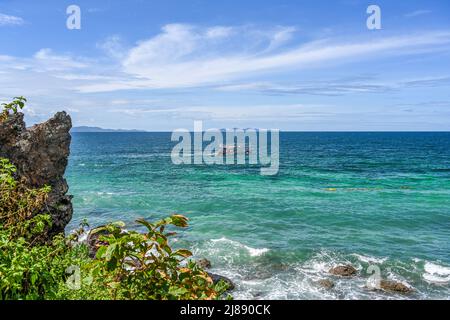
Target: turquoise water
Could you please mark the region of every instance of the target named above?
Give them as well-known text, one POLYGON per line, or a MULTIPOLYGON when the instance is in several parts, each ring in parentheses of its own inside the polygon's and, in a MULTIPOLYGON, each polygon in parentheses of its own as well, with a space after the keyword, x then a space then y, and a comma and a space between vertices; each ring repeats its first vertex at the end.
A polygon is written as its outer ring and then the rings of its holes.
POLYGON ((214 272, 230 277, 237 285, 234 297, 246 299, 376 299, 427 298, 450 299, 450 133, 280 133, 280 173, 276 176, 261 176, 258 166, 239 166, 173 165, 169 156, 174 143, 170 141, 170 133, 74 133, 70 161, 66 174, 74 200, 75 215, 68 229, 74 229, 83 218, 87 218, 92 226, 115 220, 124 220, 132 228, 136 227, 134 220, 139 217, 154 219, 173 213, 185 214, 190 220, 190 227, 179 234, 175 244, 192 249, 197 257, 205 257, 212 261, 214 272), (367 290, 368 265, 377 265, 384 277, 404 282, 415 288, 415 293, 407 297, 367 290), (320 289, 315 281, 329 277, 327 270, 334 265, 349 262, 359 269, 361 276, 351 279, 336 279, 336 287, 330 291, 320 289))

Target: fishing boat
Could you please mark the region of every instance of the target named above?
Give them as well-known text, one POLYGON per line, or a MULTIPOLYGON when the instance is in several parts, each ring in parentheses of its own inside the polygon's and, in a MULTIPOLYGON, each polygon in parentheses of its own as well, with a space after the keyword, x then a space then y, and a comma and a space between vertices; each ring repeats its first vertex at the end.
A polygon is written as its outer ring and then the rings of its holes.
POLYGON ((240 154, 242 154, 249 155, 251 152, 250 148, 246 145, 245 146, 237 145, 231 144, 233 145, 220 145, 217 155, 240 154))

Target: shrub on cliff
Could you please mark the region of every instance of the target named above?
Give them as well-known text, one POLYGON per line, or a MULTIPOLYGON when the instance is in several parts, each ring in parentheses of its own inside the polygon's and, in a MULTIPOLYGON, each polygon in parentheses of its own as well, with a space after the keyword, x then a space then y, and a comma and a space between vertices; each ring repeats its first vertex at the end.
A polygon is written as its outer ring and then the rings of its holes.
POLYGON ((102 244, 98 250, 96 259, 90 259, 87 246, 77 241, 77 234, 67 237, 59 234, 50 241, 44 242, 46 232, 51 225, 51 217, 45 211, 47 195, 51 188, 30 189, 15 177, 16 169, 8 160, 0 158, 0 299, 218 299, 226 289, 225 283, 214 284, 210 277, 193 262, 185 260, 192 254, 184 249, 175 250, 170 247, 168 239, 175 233, 166 231, 166 226, 187 227, 187 219, 178 214, 154 223, 138 220, 148 230, 144 233, 123 230, 123 223, 113 223, 97 230, 103 234, 100 238, 102 244))
POLYGON ((62 235, 55 237, 51 243, 44 243, 45 233, 51 225, 51 216, 45 212, 45 204, 50 187, 46 186, 40 189, 31 189, 25 186, 23 182, 15 178, 16 168, 6 159, 0 158, 0 299, 39 299, 56 297, 58 287, 61 281, 66 277, 65 272, 66 268, 74 263, 73 253, 62 235))
POLYGON ((24 108, 26 100, 27 99, 22 96, 18 97, 15 97, 12 102, 8 103, 2 103, 2 111, 0 114, 0 121, 6 120, 12 111, 13 114, 17 114, 18 111, 24 108))
POLYGON ((34 241, 39 241, 42 234, 49 219, 49 215, 37 215, 43 213, 48 194, 51 191, 49 185, 39 189, 30 189, 21 181, 16 181, 15 177, 16 169, 7 159, 0 158, 0 224, 2 227, 10 230, 12 238, 24 237, 28 240, 34 241))

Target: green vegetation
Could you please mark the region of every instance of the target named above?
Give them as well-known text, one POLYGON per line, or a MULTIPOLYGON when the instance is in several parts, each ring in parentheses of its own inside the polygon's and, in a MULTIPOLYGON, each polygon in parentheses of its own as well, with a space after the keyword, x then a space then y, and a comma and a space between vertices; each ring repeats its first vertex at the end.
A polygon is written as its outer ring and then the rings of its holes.
POLYGON ((31 189, 25 186, 24 182, 16 178, 16 168, 6 159, 0 159, 0 299, 219 299, 227 288, 223 282, 214 285, 209 275, 192 261, 187 260, 192 254, 187 250, 182 249, 176 250, 170 247, 168 239, 176 233, 165 230, 174 227, 183 228, 187 226, 187 217, 175 215, 154 223, 138 220, 146 229, 145 233, 125 230, 123 222, 113 223, 95 230, 99 237, 99 245, 95 259, 89 258, 89 248, 78 241, 79 235, 83 233, 85 225, 81 225, 79 230, 67 238, 61 235, 47 240, 47 231, 51 226, 51 218, 44 208, 50 188, 31 189))
POLYGON ((2 111, 0 114, 0 121, 2 121, 6 120, 11 113, 12 112, 13 114, 17 114, 19 110, 23 109, 25 105, 25 102, 27 102, 27 99, 22 96, 18 97, 14 97, 12 102, 8 103, 2 103, 2 111))

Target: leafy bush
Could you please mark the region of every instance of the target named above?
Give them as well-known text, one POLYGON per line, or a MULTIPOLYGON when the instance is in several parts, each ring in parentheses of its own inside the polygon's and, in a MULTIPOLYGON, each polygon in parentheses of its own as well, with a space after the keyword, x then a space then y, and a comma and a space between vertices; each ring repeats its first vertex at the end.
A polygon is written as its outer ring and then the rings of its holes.
POLYGON ((14 97, 12 102, 8 103, 2 103, 2 111, 0 114, 0 121, 3 121, 7 119, 11 111, 13 114, 17 114, 19 110, 23 109, 25 105, 25 102, 27 102, 27 99, 22 96, 18 97, 14 97))
POLYGON ((24 237, 29 240, 38 241, 42 239, 46 223, 48 224, 49 217, 44 215, 37 215, 43 212, 47 198, 51 188, 48 186, 38 189, 30 189, 21 181, 16 181, 15 177, 16 169, 7 159, 0 158, 0 224, 2 227, 10 230, 10 236, 13 238, 24 237))
POLYGON ((70 258, 71 253, 64 237, 60 236, 55 237, 51 243, 44 243, 46 229, 51 226, 51 217, 43 210, 50 188, 49 186, 39 189, 30 189, 21 181, 17 181, 15 177, 16 169, 7 159, 0 158, 0 299, 36 299, 49 298, 55 295, 60 282, 65 276, 65 270, 72 262, 70 258))
POLYGON ((29 241, 22 237, 11 240, 12 235, 10 230, 0 227, 0 299, 50 299, 57 298, 57 292, 62 280, 66 278, 65 270, 74 262, 73 253, 67 245, 63 236, 58 236, 53 239, 52 244, 42 245, 30 245, 29 241))
POLYGON ((225 283, 214 284, 210 277, 193 262, 185 260, 192 255, 188 250, 181 249, 175 250, 170 247, 168 239, 176 233, 165 231, 168 226, 183 228, 187 226, 187 218, 178 214, 152 224, 142 219, 137 221, 148 230, 144 233, 124 230, 124 223, 112 223, 95 231, 102 234, 99 238, 101 242, 96 259, 90 259, 87 246, 78 242, 78 237, 84 230, 84 226, 68 238, 61 235, 54 237, 51 242, 44 242, 46 230, 51 226, 51 217, 43 210, 50 188, 32 189, 26 187, 23 182, 15 178, 16 169, 7 159, 0 159, 0 299, 218 299, 226 289, 225 283), (75 279, 75 285, 69 285, 65 282, 75 279), (79 273, 69 276, 68 271, 79 273))
MULTIPOLYGON (((136 221, 147 228, 145 234, 132 231, 124 231, 124 223, 114 223, 95 230, 97 232, 106 232, 107 235, 100 236, 100 240, 107 244, 100 247, 97 252, 97 259, 90 264, 82 272, 86 280, 82 284, 89 292, 98 288, 105 290, 108 297, 114 299, 213 299, 218 298, 220 294, 225 289, 222 284, 215 286, 210 277, 193 262, 183 261, 192 255, 189 251, 184 249, 174 250, 168 245, 168 238, 176 233, 164 231, 169 224, 178 227, 187 227, 187 219, 180 215, 174 215, 170 217, 155 223, 150 223, 144 220, 136 221)), ((69 292, 69 297, 73 295, 73 292, 69 292)))

